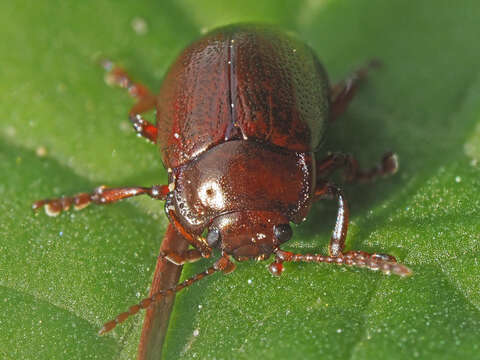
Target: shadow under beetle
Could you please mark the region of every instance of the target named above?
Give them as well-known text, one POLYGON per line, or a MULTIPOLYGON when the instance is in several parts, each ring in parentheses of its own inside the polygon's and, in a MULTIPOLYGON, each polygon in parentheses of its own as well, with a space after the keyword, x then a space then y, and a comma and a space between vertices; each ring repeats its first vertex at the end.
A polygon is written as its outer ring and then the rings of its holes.
POLYGON ((334 170, 343 169, 345 179, 350 182, 367 181, 396 172, 398 166, 395 154, 387 152, 376 167, 363 172, 352 156, 334 152, 322 159, 316 159, 315 152, 321 141, 328 123, 344 112, 355 93, 359 82, 376 63, 371 62, 334 86, 330 86, 324 69, 311 49, 300 41, 268 26, 248 25, 234 25, 215 30, 202 37, 184 50, 168 71, 158 95, 153 95, 145 86, 133 82, 124 70, 107 61, 103 62, 109 81, 128 90, 137 101, 128 114, 136 133, 159 146, 169 177, 168 184, 145 187, 98 188, 91 193, 83 193, 70 197, 37 201, 32 208, 44 207, 48 215, 55 216, 73 206, 77 211, 91 203, 106 204, 130 197, 144 194, 165 202, 165 210, 172 228, 194 247, 182 253, 164 252, 160 256, 177 265, 211 256, 213 248, 219 249, 223 255, 211 267, 174 287, 153 294, 103 326, 99 334, 108 332, 131 315, 215 272, 231 273, 235 268, 232 258, 238 261, 253 259, 262 260, 274 255, 274 260, 269 267, 272 274, 281 275, 284 262, 322 262, 356 266, 404 276, 411 275, 411 270, 397 262, 393 256, 359 251, 344 251, 349 212, 342 190, 327 179, 334 170), (281 245, 291 239, 292 231, 289 222, 300 223, 305 219, 313 202, 322 199, 334 199, 339 203, 335 227, 329 245, 329 255, 313 254, 296 254, 281 250, 281 245), (155 125, 144 120, 141 114, 155 108, 157 112, 155 125))

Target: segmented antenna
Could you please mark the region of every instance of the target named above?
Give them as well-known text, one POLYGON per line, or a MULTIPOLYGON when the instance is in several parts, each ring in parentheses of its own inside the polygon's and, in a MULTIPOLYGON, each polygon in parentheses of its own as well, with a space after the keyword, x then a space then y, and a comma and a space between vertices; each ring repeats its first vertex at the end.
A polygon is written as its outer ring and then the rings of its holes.
POLYGON ((223 271, 216 264, 202 272, 188 279, 172 288, 160 291, 154 294, 150 297, 146 298, 142 300, 137 304, 131 306, 127 311, 120 314, 114 319, 104 324, 104 326, 100 330, 98 334, 103 335, 111 330, 131 316, 137 314, 141 309, 145 309, 157 302, 161 299, 167 296, 172 295, 200 280, 207 276, 219 271, 223 271))

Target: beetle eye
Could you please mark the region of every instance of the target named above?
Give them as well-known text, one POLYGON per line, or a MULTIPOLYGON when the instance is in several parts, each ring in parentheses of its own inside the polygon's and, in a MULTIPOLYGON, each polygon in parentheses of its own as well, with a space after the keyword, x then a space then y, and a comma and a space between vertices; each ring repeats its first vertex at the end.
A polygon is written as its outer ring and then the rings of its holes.
POLYGON ((283 243, 289 241, 291 238, 293 233, 291 228, 289 224, 279 224, 274 226, 273 231, 275 237, 278 241, 279 243, 283 243))
POLYGON ((210 247, 213 247, 218 244, 218 243, 220 239, 220 233, 218 229, 210 229, 206 237, 207 242, 210 247))

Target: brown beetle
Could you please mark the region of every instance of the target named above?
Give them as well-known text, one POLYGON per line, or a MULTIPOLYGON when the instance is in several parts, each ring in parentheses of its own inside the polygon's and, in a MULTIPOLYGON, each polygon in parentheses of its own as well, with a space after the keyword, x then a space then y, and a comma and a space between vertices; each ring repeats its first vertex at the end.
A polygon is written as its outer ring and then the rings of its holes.
POLYGON ((358 70, 348 79, 330 88, 325 71, 311 49, 294 38, 270 27, 251 25, 236 25, 218 29, 204 36, 185 49, 171 67, 164 80, 159 94, 155 97, 145 86, 132 82, 125 72, 108 61, 103 62, 112 82, 127 89, 138 101, 129 112, 129 117, 138 134, 159 145, 169 176, 169 184, 149 187, 98 188, 92 193, 84 193, 71 197, 36 201, 34 210, 44 206, 48 215, 56 215, 72 206, 78 210, 92 203, 105 204, 142 194, 165 201, 165 211, 170 221, 169 234, 183 237, 194 248, 183 252, 167 251, 160 256, 177 265, 211 256, 213 248, 219 249, 223 255, 212 267, 173 288, 158 291, 104 325, 100 333, 108 332, 131 315, 217 271, 230 273, 235 267, 232 257, 238 261, 251 259, 262 260, 274 255, 275 259, 268 269, 275 275, 280 275, 285 261, 323 262, 358 266, 404 276, 412 272, 389 255, 344 250, 349 211, 342 190, 327 179, 334 170, 343 168, 347 182, 370 181, 377 177, 394 173, 397 168, 396 155, 387 152, 379 165, 367 171, 362 171, 353 157, 338 152, 316 161, 315 152, 320 144, 327 124, 343 112, 373 62, 358 70), (329 247, 329 255, 292 254, 279 248, 293 236, 289 222, 300 223, 305 219, 313 202, 322 199, 335 199, 338 203, 337 219, 329 247), (153 108, 157 109, 156 126, 144 120, 141 114, 153 108))

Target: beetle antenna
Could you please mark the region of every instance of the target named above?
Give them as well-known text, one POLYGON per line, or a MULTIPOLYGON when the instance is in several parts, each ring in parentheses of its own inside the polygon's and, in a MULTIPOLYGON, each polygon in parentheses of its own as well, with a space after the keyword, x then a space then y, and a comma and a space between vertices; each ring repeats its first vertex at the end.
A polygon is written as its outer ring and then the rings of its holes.
POLYGON ((273 275, 280 275, 283 270, 282 262, 306 262, 327 263, 368 268, 375 271, 379 270, 387 275, 394 274, 403 277, 407 277, 413 274, 412 270, 404 265, 397 263, 393 256, 382 254, 372 254, 362 251, 350 251, 338 256, 329 256, 318 254, 296 254, 278 249, 275 253, 276 257, 275 261, 270 265, 269 269, 273 275))
POLYGON ((103 335, 111 330, 131 316, 136 314, 139 310, 147 308, 161 299, 167 296, 172 295, 200 280, 207 276, 219 271, 225 270, 218 266, 218 261, 215 264, 204 271, 178 284, 174 287, 164 290, 159 291, 155 293, 151 296, 142 300, 137 304, 131 306, 127 311, 122 313, 118 315, 112 320, 104 324, 100 330, 98 334, 103 335))

